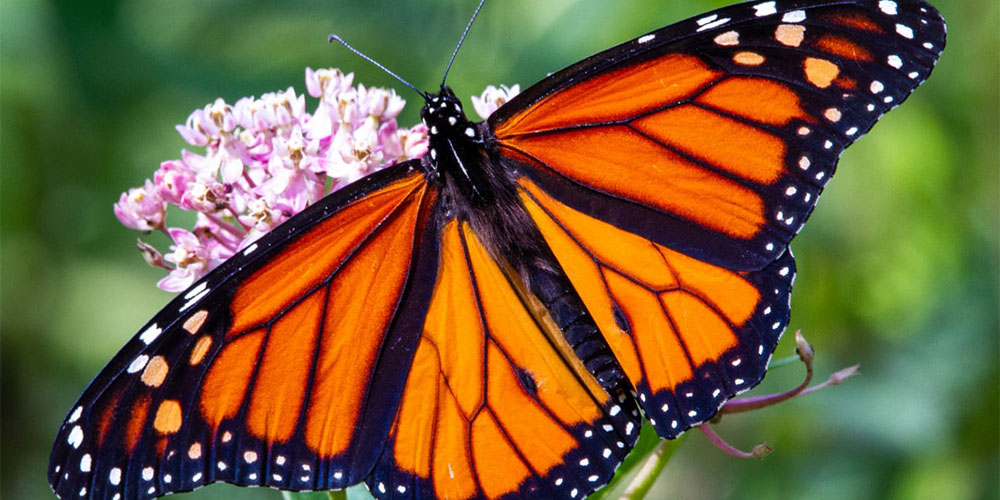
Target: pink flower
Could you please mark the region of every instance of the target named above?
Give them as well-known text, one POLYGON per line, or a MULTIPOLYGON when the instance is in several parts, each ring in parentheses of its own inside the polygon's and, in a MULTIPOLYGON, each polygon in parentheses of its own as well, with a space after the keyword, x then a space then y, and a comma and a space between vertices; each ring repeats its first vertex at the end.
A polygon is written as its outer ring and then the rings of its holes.
POLYGON ((154 175, 154 185, 157 193, 163 201, 172 204, 179 204, 187 189, 189 184, 195 181, 195 175, 184 163, 178 160, 170 160, 162 163, 154 175))
POLYGON ((144 186, 130 189, 127 193, 122 193, 118 202, 114 206, 114 212, 118 219, 127 227, 142 231, 150 231, 162 227, 166 214, 166 203, 159 196, 156 188, 151 181, 147 179, 144 186))
POLYGON ((516 84, 511 87, 502 84, 499 89, 491 85, 486 87, 481 96, 472 96, 471 100, 477 113, 482 119, 486 119, 501 106, 520 93, 520 86, 516 84))
POLYGON ((230 202, 229 194, 232 188, 223 184, 212 181, 206 183, 198 181, 191 183, 189 190, 185 193, 179 205, 182 208, 189 210, 195 210, 203 213, 214 214, 227 208, 230 202))
POLYGON ((428 148, 428 130, 426 126, 421 123, 409 129, 404 129, 399 131, 399 139, 402 151, 403 151, 400 160, 405 160, 422 157, 427 154, 428 148))
MULTIPOLYGON (((285 204, 293 213, 297 213, 324 196, 325 185, 309 167, 315 162, 315 157, 307 154, 309 150, 300 128, 295 126, 289 138, 285 139, 280 137, 274 138, 274 153, 271 157, 268 166, 271 177, 261 185, 260 192, 275 199, 284 200, 285 204)), ((314 153, 316 148, 310 148, 314 153)))
POLYGON ((194 146, 205 146, 220 138, 222 133, 231 131, 236 123, 230 106, 219 97, 215 102, 202 109, 192 112, 184 125, 177 125, 176 130, 188 143, 194 146))
MULTIPOLYGON (((176 228, 166 230, 173 240, 171 251, 162 257, 154 247, 144 243, 140 248, 149 264, 171 270, 157 285, 168 291, 180 291, 235 253, 330 192, 388 165, 427 154, 427 129, 421 123, 411 128, 400 127, 396 120, 406 102, 392 90, 354 84, 354 76, 335 69, 305 70, 306 93, 319 100, 310 114, 305 97, 292 88, 255 97, 243 97, 230 106, 221 98, 189 115, 185 123, 175 129, 194 150, 181 150, 180 159, 165 161, 144 186, 127 191, 115 205, 115 213, 125 226, 145 231, 164 229, 167 205, 198 213, 193 231, 176 228)), ((496 104, 516 93, 518 88, 486 91, 483 98, 496 104)))
POLYGON ((208 272, 209 262, 208 251, 194 234, 181 228, 169 228, 167 231, 174 243, 171 247, 171 252, 163 256, 164 260, 174 264, 175 268, 164 278, 159 281, 157 286, 166 291, 176 292, 181 291, 189 287, 199 278, 208 272))

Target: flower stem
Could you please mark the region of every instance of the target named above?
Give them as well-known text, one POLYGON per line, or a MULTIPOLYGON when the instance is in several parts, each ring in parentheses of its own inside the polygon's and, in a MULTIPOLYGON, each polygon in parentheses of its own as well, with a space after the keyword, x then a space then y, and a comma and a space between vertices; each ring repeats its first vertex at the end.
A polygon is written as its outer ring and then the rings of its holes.
POLYGON ((644 499, 677 448, 675 441, 661 440, 645 462, 641 466, 637 474, 619 498, 622 500, 640 500, 644 499))
POLYGON ((760 396, 737 398, 729 400, 720 410, 719 414, 746 412, 774 405, 802 394, 810 384, 814 373, 813 366, 813 350, 799 330, 795 334, 797 345, 796 352, 806 368, 806 375, 801 384, 789 390, 779 393, 760 396))
POLYGON ((718 448, 727 454, 734 457, 747 459, 752 458, 762 458, 774 451, 771 447, 765 444, 761 444, 754 447, 752 452, 745 452, 734 447, 719 436, 708 423, 698 426, 698 428, 706 437, 710 441, 718 448))

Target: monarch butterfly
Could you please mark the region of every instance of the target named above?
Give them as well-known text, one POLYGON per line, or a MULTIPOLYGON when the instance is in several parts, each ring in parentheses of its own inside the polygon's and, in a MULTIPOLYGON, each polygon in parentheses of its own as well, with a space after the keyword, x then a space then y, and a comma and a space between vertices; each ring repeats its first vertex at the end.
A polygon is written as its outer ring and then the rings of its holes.
POLYGON ((842 151, 926 79, 945 45, 945 25, 935 8, 919 0, 773 0, 734 5, 651 32, 554 73, 499 108, 486 122, 471 123, 450 87, 428 95, 420 116, 431 132, 427 156, 396 164, 333 193, 240 252, 169 303, 108 364, 72 408, 57 435, 47 475, 59 498, 152 498, 218 481, 299 490, 335 489, 364 481, 377 498, 581 498, 607 482, 636 440, 643 416, 666 439, 711 419, 726 400, 758 384, 789 317, 789 299, 796 268, 788 244, 809 216, 842 151))

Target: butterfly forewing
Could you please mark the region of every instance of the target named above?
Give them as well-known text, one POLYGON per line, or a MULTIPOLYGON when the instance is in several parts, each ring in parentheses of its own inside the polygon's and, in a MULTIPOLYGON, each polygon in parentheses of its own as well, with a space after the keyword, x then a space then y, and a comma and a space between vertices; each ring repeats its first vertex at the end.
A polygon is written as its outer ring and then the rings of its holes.
POLYGON ((789 317, 788 301, 795 270, 788 245, 812 211, 843 150, 927 78, 944 45, 944 24, 937 12, 925 2, 849 1, 823 2, 751 2, 721 9, 643 36, 578 63, 526 90, 490 118, 498 154, 517 167, 523 202, 636 389, 645 412, 663 437, 672 437, 712 417, 726 399, 758 383, 789 317))
POLYGON ((490 118, 502 156, 529 166, 526 173, 561 201, 660 244, 708 262, 734 269, 759 269, 781 254, 808 217, 844 148, 866 132, 884 112, 898 105, 927 76, 944 45, 944 23, 934 9, 926 3, 881 1, 797 2, 767 1, 740 4, 688 20, 635 39, 557 73, 519 95, 490 118))
POLYGON ((330 489, 356 483, 368 474, 388 433, 406 374, 416 336, 407 334, 423 321, 429 299, 429 285, 424 278, 437 267, 436 245, 421 243, 436 236, 426 228, 435 194, 413 162, 392 167, 313 206, 220 267, 172 302, 101 372, 73 409, 60 432, 51 458, 50 481, 61 498, 149 498, 172 492, 187 491, 215 481, 298 490, 330 489))

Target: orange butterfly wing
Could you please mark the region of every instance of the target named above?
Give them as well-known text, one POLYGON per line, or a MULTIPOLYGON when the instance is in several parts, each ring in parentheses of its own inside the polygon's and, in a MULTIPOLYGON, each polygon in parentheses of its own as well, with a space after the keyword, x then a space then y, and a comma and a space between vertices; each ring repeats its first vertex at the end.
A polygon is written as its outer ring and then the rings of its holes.
POLYGON ((581 498, 607 482, 638 436, 639 416, 631 398, 611 399, 560 337, 547 336, 500 266, 495 262, 468 223, 452 220, 445 225, 441 242, 441 262, 433 297, 390 439, 380 463, 367 484, 379 498, 500 498, 506 495, 533 498, 581 498))
POLYGON ((525 91, 489 118, 499 155, 522 166, 524 173, 555 197, 606 222, 702 260, 733 269, 759 269, 781 254, 809 216, 842 151, 870 128, 882 114, 900 104, 929 74, 944 45, 944 24, 935 10, 923 2, 871 2, 842 1, 797 8, 768 2, 740 4, 664 28, 594 56, 553 75, 525 91))
POLYGON ((373 467, 391 426, 414 347, 430 296, 430 288, 420 277, 434 274, 437 262, 434 230, 428 221, 436 196, 413 161, 387 169, 326 199, 243 251, 165 308, 93 381, 60 431, 52 457, 50 482, 61 497, 114 499, 153 496, 190 490, 215 481, 301 490, 341 488, 364 479, 373 467))
POLYGON ((522 179, 523 199, 531 215, 599 327, 628 379, 633 383, 644 411, 661 436, 672 438, 712 417, 726 399, 757 384, 763 375, 768 359, 787 323, 795 262, 788 253, 760 271, 733 271, 689 257, 581 213, 555 200, 528 180, 522 179))
POLYGON ((795 266, 787 246, 809 216, 843 149, 867 131, 883 113, 898 105, 927 77, 944 45, 944 24, 935 10, 923 2, 835 2, 799 7, 769 2, 739 4, 656 31, 569 67, 520 94, 490 117, 497 154, 517 167, 522 200, 639 395, 641 405, 661 436, 672 437, 712 417, 726 399, 758 383, 789 316, 788 302, 795 266))

